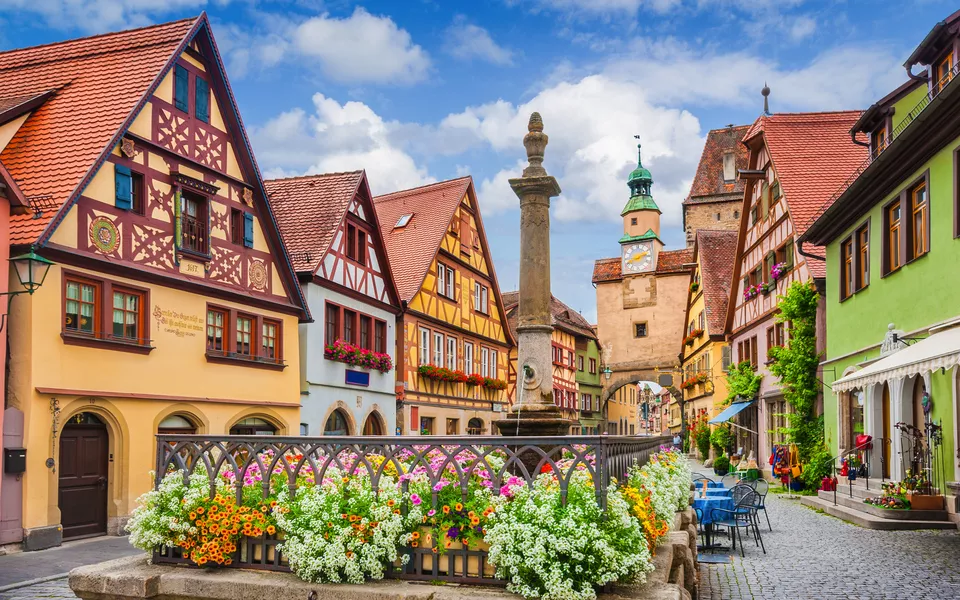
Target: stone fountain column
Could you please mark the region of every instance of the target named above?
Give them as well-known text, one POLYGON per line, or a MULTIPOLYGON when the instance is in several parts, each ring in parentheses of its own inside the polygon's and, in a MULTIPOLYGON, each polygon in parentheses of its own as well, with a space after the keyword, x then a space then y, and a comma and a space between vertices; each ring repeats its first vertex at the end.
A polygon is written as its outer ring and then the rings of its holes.
POLYGON ((522 177, 508 181, 520 200, 520 268, 518 322, 518 376, 517 397, 506 418, 495 422, 502 436, 544 436, 567 435, 571 421, 562 418, 560 410, 554 401, 552 379, 552 351, 551 338, 553 330, 551 313, 549 212, 550 198, 559 195, 561 190, 555 178, 548 175, 542 164, 548 137, 543 131, 543 123, 539 113, 533 112, 523 142, 528 158, 528 166, 523 170, 522 177))

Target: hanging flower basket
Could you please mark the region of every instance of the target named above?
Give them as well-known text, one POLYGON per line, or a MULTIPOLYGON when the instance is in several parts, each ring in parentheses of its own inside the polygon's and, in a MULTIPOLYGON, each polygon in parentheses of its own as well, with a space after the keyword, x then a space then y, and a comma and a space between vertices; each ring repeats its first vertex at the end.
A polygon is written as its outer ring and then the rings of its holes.
POLYGON ((326 359, 344 363, 353 366, 377 370, 384 374, 393 368, 392 360, 389 354, 376 352, 359 346, 343 342, 338 339, 332 344, 325 346, 324 355, 326 359))
POLYGON ((770 274, 773 281, 777 281, 784 276, 787 272, 787 266, 785 262, 781 262, 773 265, 771 268, 770 274))
POLYGON ((700 287, 700 283, 698 282, 692 282, 689 287, 690 291, 694 293, 698 291, 700 287))

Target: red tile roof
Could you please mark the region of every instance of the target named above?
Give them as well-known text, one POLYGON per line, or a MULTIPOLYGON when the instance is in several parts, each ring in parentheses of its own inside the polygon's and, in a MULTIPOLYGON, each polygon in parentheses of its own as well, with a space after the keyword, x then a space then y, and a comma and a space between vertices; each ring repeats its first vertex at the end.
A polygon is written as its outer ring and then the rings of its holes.
MULTIPOLYGON (((853 111, 810 113, 787 113, 760 117, 744 137, 745 142, 762 133, 792 219, 796 237, 801 236, 812 223, 825 204, 868 157, 868 148, 852 143, 850 130, 863 112, 857 110, 853 111)), ((826 276, 823 261, 807 260, 807 265, 814 277, 826 276)), ((803 249, 824 256, 823 248, 805 244, 803 249)))
POLYGON ((656 274, 667 274, 688 272, 693 269, 689 266, 684 266, 693 263, 693 249, 684 249, 659 252, 656 270, 656 274))
POLYGON ((698 230, 694 250, 700 266, 701 284, 703 292, 708 335, 724 335, 726 320, 737 250, 738 231, 698 230))
POLYGON ((420 289, 458 206, 472 184, 472 177, 466 177, 440 182, 376 197, 374 203, 389 259, 401 300, 410 301, 420 289), (395 228, 400 217, 409 214, 413 215, 405 227, 395 228))
POLYGON ((592 280, 593 283, 620 280, 622 277, 622 260, 619 256, 614 258, 609 258, 597 259, 595 262, 592 280))
MULTIPOLYGON (((597 339, 594 328, 579 312, 573 309, 552 295, 550 305, 553 327, 564 329, 573 334, 593 339, 597 339)), ((518 315, 519 291, 512 291, 502 293, 504 307, 507 312, 508 324, 515 338, 518 315)))
POLYGON ((54 94, 32 113, 0 155, 0 159, 31 203, 43 209, 38 219, 33 214, 10 217, 11 243, 32 243, 38 238, 64 203, 69 199, 108 147, 199 19, 193 18, 170 23, 0 53, 0 98, 8 99, 30 97, 53 90, 54 94))
POLYGON ((263 181, 282 234, 287 251, 297 272, 315 272, 364 177, 364 171, 324 174, 263 181))
POLYGON ((746 168, 748 153, 747 148, 740 143, 750 126, 744 125, 712 130, 708 133, 704 148, 692 186, 685 203, 738 199, 742 196, 744 184, 738 176, 731 182, 724 182, 723 157, 729 151, 734 151, 736 155, 736 169, 746 168))

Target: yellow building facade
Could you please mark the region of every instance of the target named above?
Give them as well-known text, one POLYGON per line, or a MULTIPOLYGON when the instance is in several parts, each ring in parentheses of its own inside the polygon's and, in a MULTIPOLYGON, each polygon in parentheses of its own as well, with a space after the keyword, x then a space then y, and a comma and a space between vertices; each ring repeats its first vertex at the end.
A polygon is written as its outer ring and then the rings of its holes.
POLYGON ((493 424, 508 409, 507 374, 510 351, 514 343, 506 327, 504 308, 488 248, 472 179, 466 177, 376 197, 374 202, 404 311, 398 320, 397 353, 397 428, 400 435, 463 435, 496 434, 493 424))
MULTIPOLYGON (((12 225, 14 247, 28 244, 55 263, 38 292, 15 301, 10 312, 10 374, 7 405, 21 412, 28 465, 22 479, 22 527, 26 549, 46 548, 63 540, 121 531, 139 496, 152 487, 157 433, 299 435, 300 407, 298 323, 309 316, 285 253, 204 16, 198 19, 45 47, 64 55, 93 53, 101 64, 82 64, 85 71, 138 61, 141 69, 153 68, 150 77, 117 82, 144 99, 130 110, 112 88, 84 89, 85 72, 77 72, 78 87, 53 96, 21 125, 24 148, 41 143, 30 127, 59 127, 58 118, 115 101, 122 105, 104 112, 101 128, 108 143, 87 164, 88 173, 76 186, 76 192, 43 207, 41 231, 24 218, 12 225)), ((62 161, 85 155, 80 147, 98 138, 95 130, 85 139, 59 139, 62 161)))

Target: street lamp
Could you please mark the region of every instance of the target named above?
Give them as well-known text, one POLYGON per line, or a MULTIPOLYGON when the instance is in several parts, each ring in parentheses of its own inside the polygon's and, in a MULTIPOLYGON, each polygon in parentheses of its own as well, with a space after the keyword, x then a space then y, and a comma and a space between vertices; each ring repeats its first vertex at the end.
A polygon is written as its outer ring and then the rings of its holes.
POLYGON ((612 373, 612 371, 609 367, 605 367, 602 371, 604 375, 606 380, 609 381, 611 377, 612 373))
MULTIPOLYGON (((8 259, 15 269, 19 281, 24 290, 1 292, 0 296, 10 296, 12 301, 12 297, 26 293, 31 295, 42 285, 53 262, 38 255, 31 248, 30 252, 8 259)), ((4 312, 0 318, 0 331, 3 330, 8 312, 4 312)), ((9 311, 9 301, 7 307, 9 311)))

